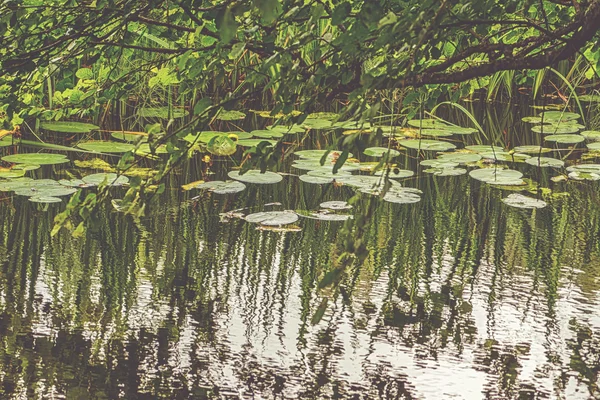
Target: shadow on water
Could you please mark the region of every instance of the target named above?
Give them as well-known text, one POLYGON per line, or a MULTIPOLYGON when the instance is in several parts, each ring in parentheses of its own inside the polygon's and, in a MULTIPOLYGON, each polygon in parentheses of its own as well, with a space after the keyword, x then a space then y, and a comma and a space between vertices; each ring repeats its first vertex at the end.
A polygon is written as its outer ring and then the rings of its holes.
MULTIPOLYGON (((0 398, 134 399, 273 398, 385 398, 393 399, 478 398, 503 399, 555 398, 584 399, 599 397, 600 349, 600 206, 597 183, 562 183, 554 186, 554 197, 547 208, 533 211, 510 208, 502 203, 503 192, 465 177, 421 177, 407 184, 424 190, 422 202, 403 206, 379 201, 364 237, 369 252, 365 262, 351 271, 345 290, 331 301, 320 323, 311 326, 311 319, 320 302, 316 285, 332 264, 333 244, 340 233, 341 223, 302 219, 302 231, 282 233, 256 230, 254 226, 237 219, 220 222, 219 212, 279 202, 268 209, 315 209, 322 200, 346 200, 353 192, 347 187, 307 185, 288 175, 282 184, 250 187, 238 195, 224 197, 181 193, 179 185, 196 179, 199 166, 191 162, 180 175, 170 177, 166 193, 150 205, 148 216, 136 223, 104 204, 94 228, 81 239, 64 232, 49 237, 57 206, 46 211, 22 198, 5 199, 0 206, 0 398)), ((506 136, 521 121, 518 112, 492 115, 497 109, 475 109, 497 142, 525 140, 522 135, 506 136)))

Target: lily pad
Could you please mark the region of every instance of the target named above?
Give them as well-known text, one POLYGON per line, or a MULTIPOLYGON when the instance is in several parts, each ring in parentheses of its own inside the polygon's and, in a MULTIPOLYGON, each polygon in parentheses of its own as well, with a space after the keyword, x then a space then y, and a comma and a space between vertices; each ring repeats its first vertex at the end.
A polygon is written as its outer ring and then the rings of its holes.
POLYGON ((564 162, 561 160, 549 157, 532 157, 524 161, 528 164, 539 167, 548 167, 561 168, 564 166, 564 162))
POLYGON ((463 168, 428 168, 430 169, 425 169, 424 172, 432 174, 438 176, 458 176, 463 175, 467 173, 467 170, 463 168))
POLYGON ((547 203, 544 201, 526 196, 516 193, 515 192, 502 200, 504 203, 512 207, 528 209, 532 209, 543 208, 547 206, 547 203))
POLYGON ((543 124, 545 125, 537 125, 532 127, 532 131, 537 133, 546 134, 571 134, 579 132, 580 128, 576 125, 562 124, 558 125, 548 124, 549 125, 543 124))
POLYGON ((189 134, 182 139, 190 143, 208 143, 215 137, 221 136, 222 137, 227 137, 233 140, 238 141, 251 138, 253 136, 247 132, 236 131, 230 132, 209 131, 205 131, 198 134, 189 134))
POLYGON ((389 149, 385 147, 370 147, 366 149, 365 148, 364 153, 365 155, 373 157, 382 157, 387 154, 389 158, 399 156, 401 153, 398 151, 393 149, 389 149))
POLYGON ((271 139, 276 138, 274 139, 282 138, 285 134, 276 130, 255 130, 250 132, 252 136, 260 138, 271 139))
POLYGON ((579 143, 584 141, 585 139, 583 136, 574 134, 565 134, 561 135, 550 135, 543 138, 547 141, 553 141, 557 143, 566 144, 574 144, 579 143))
POLYGON ((454 162, 461 164, 473 163, 478 161, 482 158, 480 154, 475 153, 457 152, 450 152, 446 153, 441 153, 437 158, 440 160, 454 162))
POLYGON ((306 128, 309 129, 319 130, 320 129, 331 129, 334 127, 332 121, 324 119, 316 119, 306 118, 301 124, 301 126, 306 128))
POLYGON ((412 149, 432 151, 446 151, 455 149, 457 147, 453 144, 448 142, 426 139, 408 139, 406 140, 400 140, 398 143, 402 146, 412 149))
POLYGON ((236 181, 211 181, 209 182, 205 182, 196 186, 195 188, 207 190, 214 193, 219 194, 231 194, 240 192, 246 189, 246 185, 244 183, 236 181))
POLYGON ((12 169, 8 169, 0 168, 0 178, 5 179, 17 178, 22 177, 25 175, 26 171, 24 170, 12 169))
POLYGON ((218 120, 227 121, 240 120, 245 118, 246 114, 242 112, 233 110, 229 111, 225 110, 221 110, 218 114, 215 119, 218 120))
POLYGON ((237 146, 248 147, 253 147, 257 146, 261 143, 263 142, 267 142, 270 146, 274 146, 277 142, 272 140, 260 139, 241 139, 236 142, 237 146))
POLYGON ((33 196, 28 199, 28 200, 32 202, 39 203, 59 203, 63 201, 60 198, 51 196, 33 196))
POLYGON ((290 224, 295 222, 298 220, 298 216, 296 213, 287 211, 271 211, 267 212, 262 212, 250 214, 245 217, 245 219, 247 222, 270 226, 277 226, 290 224))
POLYGON ((300 216, 306 218, 327 221, 345 221, 354 217, 351 215, 335 213, 327 212, 326 210, 315 212, 304 210, 297 210, 296 213, 300 216))
POLYGON ((324 209, 337 210, 345 210, 350 209, 353 207, 345 201, 328 201, 320 204, 320 207, 324 209))
POLYGON ((444 129, 452 126, 451 125, 441 120, 430 118, 432 119, 413 119, 408 121, 408 125, 416 128, 429 129, 444 129))
POLYGON ((514 170, 500 168, 494 167, 489 168, 484 168, 470 171, 469 175, 473 178, 490 184, 505 185, 514 185, 512 184, 520 185, 522 181, 521 178, 523 175, 521 172, 514 170))
POLYGON ((100 128, 96 125, 87 123, 78 122, 58 121, 50 121, 46 122, 40 122, 40 128, 48 131, 66 133, 87 133, 100 128))
POLYGON ((0 138, 0 147, 5 147, 13 145, 13 139, 12 135, 8 135, 6 136, 2 136, 4 137, 0 138))
POLYGON ((534 124, 540 124, 543 122, 541 117, 531 116, 527 116, 529 117, 523 117, 522 120, 524 122, 534 124))
POLYGON ((233 140, 228 137, 224 135, 217 135, 210 140, 207 145, 207 149, 211 154, 219 156, 226 156, 231 155, 235 153, 237 149, 237 145, 233 140))
POLYGON ((480 153, 481 157, 486 159, 497 160, 511 162, 522 162, 531 157, 530 155, 510 152, 501 151, 499 152, 486 152, 480 153))
POLYGON ((146 141, 148 137, 148 135, 141 133, 137 134, 137 133, 115 132, 111 132, 111 136, 116 139, 119 140, 127 142, 131 142, 135 143, 139 141, 146 141))
POLYGON ((307 130, 305 129, 299 125, 294 124, 290 126, 282 125, 272 126, 267 126, 266 129, 284 134, 304 133, 307 130))
POLYGON ((108 141, 90 141, 86 142, 81 142, 76 146, 80 148, 89 151, 101 153, 124 153, 135 149, 135 145, 128 143, 124 143, 108 141))
POLYGON ((600 94, 585 94, 587 95, 583 95, 579 96, 579 100, 583 102, 596 102, 600 103, 600 94))
POLYGON ((453 168, 458 166, 460 164, 457 162, 444 160, 442 159, 431 159, 427 160, 420 161, 420 165, 423 166, 435 168, 453 168))
POLYGON ((340 114, 331 112, 317 112, 313 113, 310 113, 307 117, 307 119, 320 119, 332 121, 336 119, 340 116, 340 114))
POLYGON ((267 171, 263 173, 259 170, 250 170, 240 176, 240 171, 231 171, 227 174, 232 179, 247 183, 264 184, 272 184, 277 183, 282 181, 283 177, 279 174, 273 172, 267 171))
POLYGON ((579 119, 580 115, 576 113, 571 112, 555 111, 546 111, 539 114, 540 118, 543 118, 544 123, 551 123, 569 121, 573 121, 579 119))
POLYGON ((588 131, 583 131, 579 133, 586 138, 586 139, 594 141, 600 141, 600 131, 590 130, 586 130, 588 131))
POLYGON ((589 172, 585 171, 573 171, 568 174, 568 178, 575 180, 586 180, 595 181, 600 180, 600 173, 589 172))
POLYGON ((411 204, 419 202, 421 198, 420 194, 422 193, 420 190, 412 188, 406 188, 403 187, 399 188, 392 188, 384 195, 383 199, 384 201, 399 204, 411 204))
POLYGON ((53 165, 65 163, 69 162, 69 160, 66 156, 58 154, 44 153, 27 153, 23 154, 18 154, 10 155, 2 157, 2 160, 7 162, 14 163, 30 164, 45 165, 53 165))
POLYGON ((417 132, 422 136, 447 137, 453 135, 453 132, 443 129, 423 129, 417 132))
POLYGON ((14 190, 15 194, 30 197, 34 196, 45 197, 58 197, 70 195, 76 192, 77 190, 76 188, 68 187, 60 185, 57 181, 54 185, 40 186, 33 186, 26 188, 22 188, 14 190))
POLYGON ((595 151, 600 150, 600 142, 592 142, 594 143, 589 143, 586 145, 589 150, 591 150, 595 151))
POLYGON ((129 183, 129 179, 125 176, 120 176, 114 173, 98 173, 94 174, 88 175, 82 178, 84 183, 92 185, 97 186, 103 183, 109 186, 121 186, 129 183))
POLYGON ((414 171, 410 170, 400 169, 396 168, 392 168, 389 170, 389 174, 387 173, 387 169, 379 170, 374 173, 374 176, 386 176, 391 179, 400 179, 410 177, 414 175, 414 171))
MULTIPOLYGON (((342 151, 336 150, 302 150, 294 152, 295 155, 301 158, 308 159, 320 159, 328 152, 327 158, 338 158, 342 153, 342 151)), ((349 158, 353 157, 353 153, 349 153, 348 156, 349 158)))
POLYGON ((306 175, 301 175, 300 174, 299 179, 303 182, 311 184, 320 184, 318 185, 333 183, 335 179, 331 177, 323 176, 319 176, 304 174, 306 175))
MULTIPOLYGON (((169 119, 169 107, 147 107, 138 109, 137 114, 141 117, 148 118, 169 119)), ((171 118, 180 118, 184 117, 187 113, 184 109, 177 108, 173 108, 171 118)))
POLYGON ((525 145, 523 146, 518 146, 513 149, 514 151, 518 153, 531 154, 540 154, 550 152, 553 150, 549 148, 544 148, 540 146, 532 145, 525 145))
POLYGON ((499 152, 503 151, 505 150, 501 147, 497 146, 485 145, 469 145, 471 146, 466 146, 465 149, 472 151, 476 153, 480 153, 499 152))

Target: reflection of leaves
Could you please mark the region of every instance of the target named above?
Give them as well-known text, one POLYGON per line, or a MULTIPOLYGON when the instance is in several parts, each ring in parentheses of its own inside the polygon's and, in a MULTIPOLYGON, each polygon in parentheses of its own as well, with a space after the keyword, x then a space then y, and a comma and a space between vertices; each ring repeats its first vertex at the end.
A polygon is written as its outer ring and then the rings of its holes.
POLYGON ((315 325, 319 323, 323 317, 327 308, 328 302, 328 298, 323 298, 311 320, 311 325, 315 325))

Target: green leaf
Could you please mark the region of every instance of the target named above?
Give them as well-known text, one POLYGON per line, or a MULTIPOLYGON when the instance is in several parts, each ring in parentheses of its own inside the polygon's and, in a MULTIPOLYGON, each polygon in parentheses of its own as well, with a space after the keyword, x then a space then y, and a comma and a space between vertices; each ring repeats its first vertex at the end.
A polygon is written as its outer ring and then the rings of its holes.
POLYGON ((211 99, 208 97, 206 97, 201 99, 195 104, 194 109, 194 115, 199 115, 203 113, 212 103, 211 99))
POLYGON ((234 14, 231 7, 227 7, 221 14, 217 20, 217 26, 220 38, 226 44, 232 41, 232 40, 236 35, 238 26, 235 20, 234 14))
POLYGON ((270 24, 278 17, 281 12, 281 6, 278 0, 254 0, 254 5, 259 9, 261 18, 265 24, 270 24))
POLYGON ((77 70, 75 74, 77 78, 81 79, 85 79, 89 80, 94 79, 94 77, 93 72, 91 68, 81 68, 77 70))
POLYGON ((342 23, 350 13, 351 11, 351 7, 350 3, 346 2, 343 2, 335 7, 332 13, 332 17, 331 22, 332 25, 338 25, 342 23))
POLYGON ((236 144, 233 140, 228 137, 224 135, 216 135, 208 142, 207 146, 207 150, 212 154, 219 156, 226 156, 231 155, 235 153, 237 148, 236 144))

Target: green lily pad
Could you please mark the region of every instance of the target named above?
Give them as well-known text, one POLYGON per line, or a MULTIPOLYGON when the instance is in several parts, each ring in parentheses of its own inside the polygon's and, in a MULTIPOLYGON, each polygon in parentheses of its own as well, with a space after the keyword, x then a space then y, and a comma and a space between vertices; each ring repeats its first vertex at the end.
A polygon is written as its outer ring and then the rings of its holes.
POLYGON ((229 111, 225 110, 221 110, 218 114, 215 119, 218 120, 227 121, 240 120, 245 118, 246 114, 242 112, 233 110, 229 111))
POLYGON ((432 174, 438 176, 458 176, 463 175, 467 173, 467 170, 463 168, 429 168, 424 170, 424 172, 432 174))
POLYGON ((499 167, 492 167, 490 168, 484 168, 470 171, 469 174, 472 178, 491 184, 504 185, 518 185, 522 182, 521 178, 523 175, 521 172, 514 170, 498 168, 499 167))
POLYGON ((468 135, 473 134, 478 132, 478 129, 459 127, 455 126, 451 126, 445 130, 449 132, 456 135, 468 135))
POLYGON ((346 170, 342 168, 338 170, 334 175, 333 170, 333 166, 325 166, 320 168, 309 170, 307 174, 312 176, 316 176, 332 178, 337 178, 340 176, 347 176, 352 175, 351 172, 355 169, 346 170))
POLYGON ((7 162, 14 163, 30 164, 45 165, 52 165, 66 163, 70 161, 66 156, 58 154, 44 153, 26 153, 24 154, 16 154, 2 157, 2 160, 7 162))
POLYGON ((406 188, 403 187, 399 188, 392 188, 384 195, 383 199, 384 201, 399 204, 411 204, 419 202, 421 198, 420 194, 422 193, 420 190, 412 188, 406 188))
POLYGON ((147 141, 148 136, 147 135, 118 132, 111 132, 111 136, 116 139, 122 141, 135 143, 139 141, 143 141, 141 142, 147 141))
POLYGON ((278 143, 277 142, 273 140, 259 139, 241 139, 236 142, 237 146, 248 147, 253 147, 257 146, 261 143, 263 142, 267 142, 270 146, 274 146, 278 143))
POLYGON ((425 139, 409 139, 405 140, 400 140, 398 143, 402 146, 412 149, 432 151, 446 151, 455 149, 456 147, 454 144, 447 142, 425 139))
POLYGON ((260 138, 271 139, 275 138, 276 139, 281 138, 285 135, 284 134, 276 130, 256 130, 249 132, 252 136, 260 138))
POLYGON ((449 124, 440 120, 431 118, 432 119, 413 119, 408 121, 408 125, 416 128, 429 129, 445 129, 453 126, 449 124))
POLYGON ((28 200, 32 202, 39 203, 48 203, 46 204, 55 203, 59 203, 63 201, 60 198, 51 196, 33 196, 28 199, 28 200))
POLYGON ((528 164, 539 167, 547 167, 562 168, 564 165, 564 161, 549 157, 532 157, 524 161, 528 164))
POLYGON ((568 174, 568 178, 575 180, 586 180, 595 181, 600 180, 600 173, 589 172, 585 171, 573 171, 568 174))
POLYGON ((585 130, 587 131, 582 131, 580 134, 586 138, 586 139, 594 141, 600 141, 600 131, 590 130, 585 130))
POLYGON ((328 212, 327 210, 323 210, 318 212, 309 211, 305 210, 296 210, 296 213, 300 216, 306 218, 327 221, 345 221, 354 217, 351 215, 343 214, 328 212))
POLYGON ((240 192, 246 189, 246 185, 244 183, 237 181, 212 181, 208 182, 205 182, 197 186, 195 188, 206 190, 218 194, 231 194, 240 192))
POLYGON ((332 121, 336 119, 340 116, 340 114, 331 112, 317 112, 313 113, 310 113, 307 117, 307 119, 319 119, 332 121))
POLYGON ((283 177, 279 174, 273 172, 267 171, 261 174, 260 170, 250 170, 240 176, 240 171, 231 171, 227 174, 232 179, 247 183, 264 184, 272 184, 277 183, 282 181, 283 177))
POLYGON ((466 146, 465 149, 472 151, 476 153, 480 153, 499 152, 503 152, 504 150, 503 148, 498 146, 484 145, 469 145, 471 146, 466 146))
POLYGON ((579 132, 580 129, 578 125, 562 124, 557 125, 551 124, 545 124, 543 125, 537 125, 532 127, 532 131, 537 133, 546 134, 571 134, 579 132))
POLYGON ((12 135, 8 135, 3 137, 0 139, 0 147, 5 147, 13 145, 13 137, 12 135))
POLYGON ((473 163, 478 161, 482 158, 480 154, 475 153, 457 152, 450 152, 446 153, 441 153, 437 158, 440 160, 454 162, 461 164, 473 163))
POLYGON ((540 154, 550 152, 553 150, 549 148, 544 148, 540 146, 532 145, 525 145, 523 146, 518 146, 513 149, 514 151, 518 153, 531 154, 540 154))
POLYGON ((42 167, 38 164, 15 164, 12 169, 15 170, 29 171, 36 170, 42 167))
POLYGON ((430 159, 428 160, 424 160, 420 162, 421 167, 422 166, 436 168, 453 168, 458 166, 460 164, 457 162, 444 160, 442 159, 430 159))
POLYGON ((334 127, 332 121, 327 120, 323 119, 314 119, 306 118, 301 124, 301 126, 310 129, 318 130, 321 129, 331 129, 334 127))
MULTIPOLYGON (((138 109, 137 114, 141 117, 148 118, 169 119, 169 107, 147 107, 138 109)), ((181 118, 187 115, 187 113, 184 109, 174 108, 172 111, 172 118, 181 118)))
POLYGON ((594 143, 589 143, 586 145, 589 150, 595 151, 600 150, 600 142, 592 142, 594 143))
POLYGON ((86 142, 80 142, 76 147, 89 151, 101 153, 124 153, 135 149, 135 145, 128 143, 124 143, 108 141, 90 141, 86 142))
POLYGON ((540 118, 543 118, 544 123, 552 123, 568 121, 573 121, 579 119, 580 115, 576 113, 571 112, 555 111, 546 111, 539 114, 540 118))
POLYGON ((219 156, 226 156, 231 155, 235 153, 237 149, 237 145, 233 140, 226 136, 222 135, 217 135, 210 140, 207 145, 207 149, 211 154, 219 156))
POLYGON ((361 189, 361 188, 365 188, 369 189, 375 187, 381 187, 385 181, 382 177, 363 175, 351 175, 349 176, 342 176, 336 180, 345 185, 346 185, 361 189))
POLYGON ((542 118, 540 117, 533 116, 529 116, 527 117, 523 117, 522 120, 524 122, 534 124, 541 124, 542 122, 542 118))
POLYGON ((324 209, 337 210, 345 210, 350 209, 353 207, 345 201, 328 201, 320 204, 320 207, 324 209))
POLYGON ((77 190, 76 188, 63 186, 56 182, 55 184, 46 186, 33 186, 14 190, 15 194, 22 196, 33 197, 31 196, 42 197, 58 197, 70 195, 76 192, 77 190))
POLYGON ((574 144, 579 143, 584 141, 585 139, 583 136, 574 134, 565 134, 561 135, 550 135, 543 138, 547 141, 553 141, 557 143, 566 144, 574 144))
POLYGON ((600 174, 600 164, 580 164, 578 165, 574 165, 567 168, 568 173, 569 172, 584 172, 600 174))
POLYGON ((600 103, 600 95, 598 94, 585 94, 587 95, 583 95, 579 96, 579 100, 583 102, 595 102, 600 103))
POLYGON ((62 179, 58 181, 58 183, 64 186, 71 187, 75 187, 82 188, 95 186, 94 184, 90 184, 83 181, 84 180, 77 179, 65 180, 67 179, 62 179))
POLYGON ((306 175, 301 175, 300 174, 299 179, 303 182, 311 184, 319 184, 319 185, 331 183, 335 180, 333 177, 321 176, 317 176, 305 174, 306 175))
POLYGON ((547 203, 541 200, 522 195, 523 194, 514 193, 501 200, 504 202, 504 203, 512 207, 528 209, 537 209, 546 207, 547 203))
POLYGON ((209 131, 205 131, 198 134, 189 134, 182 139, 190 143, 209 143, 213 138, 218 136, 227 137, 233 140, 238 141, 251 138, 252 137, 251 133, 238 131, 230 132, 209 131))
POLYGON ((5 169, 0 169, 0 178, 5 179, 17 178, 22 177, 24 176, 26 172, 25 170, 5 169))
POLYGON ((382 157, 387 154, 389 158, 396 157, 402 154, 398 151, 393 149, 389 149, 385 147, 370 147, 366 149, 365 148, 364 153, 365 155, 373 157, 382 157))
MULTIPOLYGON (((302 150, 294 152, 295 155, 301 158, 306 159, 320 159, 328 152, 327 158, 331 159, 332 158, 338 158, 342 153, 342 151, 336 150, 302 150)), ((352 153, 349 153, 348 158, 354 157, 352 153)))
POLYGON ((295 222, 298 220, 298 216, 296 213, 287 211, 269 211, 267 212, 261 212, 247 215, 245 219, 247 222, 270 226, 278 226, 290 224, 295 222))
POLYGON ((374 173, 374 176, 386 176, 391 179, 400 179, 404 178, 411 177, 414 175, 414 171, 410 170, 394 168, 390 168, 389 173, 387 173, 387 168, 385 169, 379 170, 374 173))
MULTIPOLYGON (((146 155, 147 154, 152 154, 151 148, 149 143, 143 143, 141 144, 140 144, 136 152, 136 154, 146 155)), ((166 145, 158 145, 160 146, 154 148, 154 150, 155 154, 166 154, 168 153, 168 149, 166 145)))
POLYGON ((268 126, 265 128, 268 130, 275 131, 284 134, 304 133, 307 130, 305 129, 299 125, 294 124, 290 126, 282 125, 272 126, 274 125, 268 126))
POLYGON ((419 131, 419 132, 421 136, 445 137, 452 136, 453 132, 443 129, 423 129, 419 131))
POLYGON ((50 121, 46 122, 40 122, 40 128, 48 131, 66 133, 87 133, 100 128, 96 125, 87 123, 78 122, 58 121, 50 121))
POLYGON ((480 153, 481 157, 486 159, 497 160, 511 162, 522 162, 531 157, 530 155, 524 154, 501 151, 502 152, 486 152, 480 153))
POLYGON ((119 176, 114 173, 98 173, 94 174, 88 175, 82 178, 84 183, 92 185, 97 186, 103 183, 109 186, 121 186, 129 183, 129 179, 125 176, 119 176))

